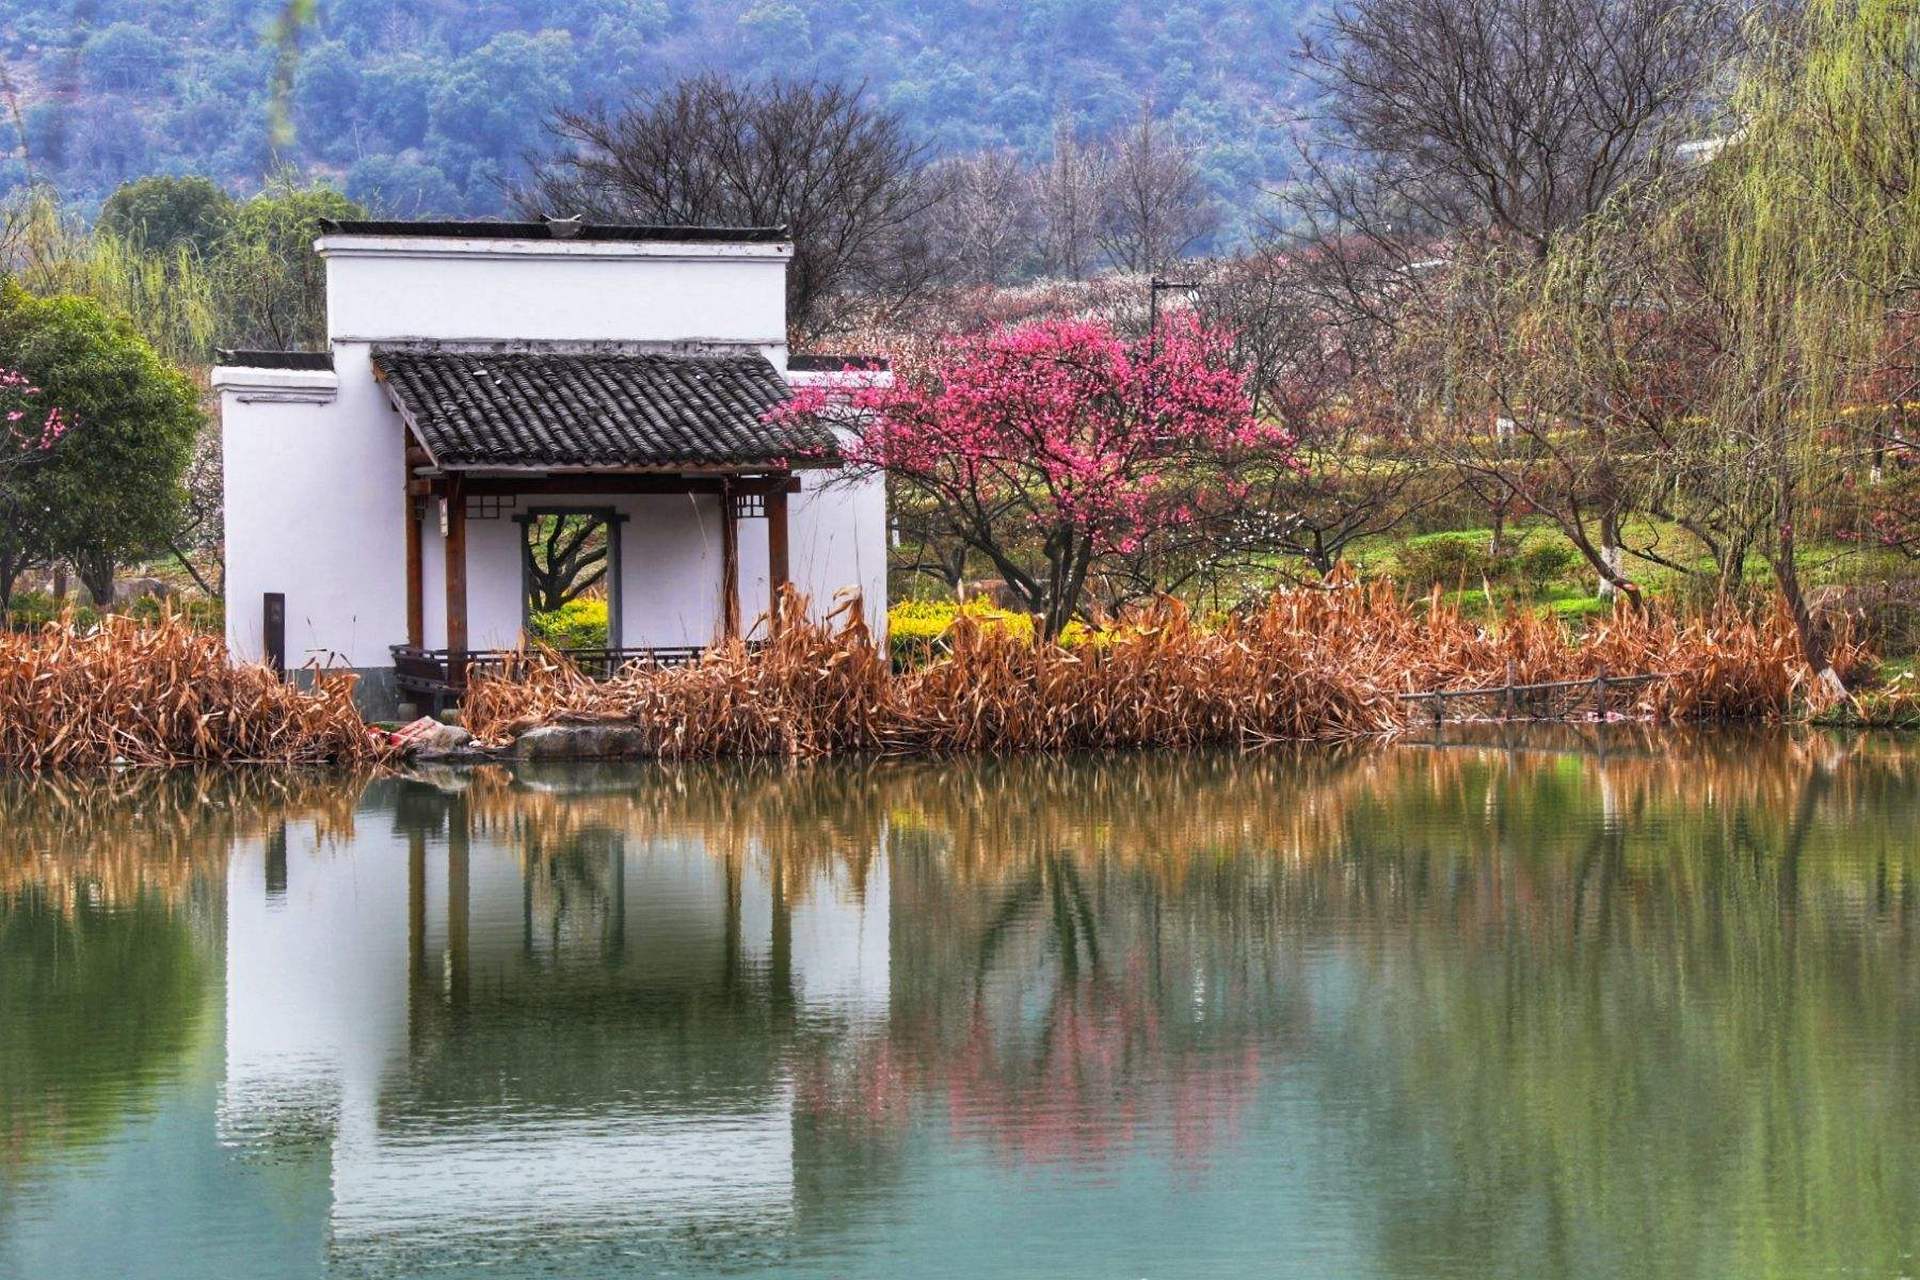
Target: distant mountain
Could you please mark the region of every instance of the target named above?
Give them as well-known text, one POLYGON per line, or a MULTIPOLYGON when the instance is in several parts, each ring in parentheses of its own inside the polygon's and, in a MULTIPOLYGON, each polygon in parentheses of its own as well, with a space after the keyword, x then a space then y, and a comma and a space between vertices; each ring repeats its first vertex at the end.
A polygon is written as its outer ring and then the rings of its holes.
POLYGON ((331 177, 356 198, 391 215, 496 213, 503 206, 497 185, 543 137, 542 122, 551 105, 617 99, 695 68, 860 80, 942 153, 1006 145, 1043 157, 1059 120, 1093 137, 1127 124, 1147 105, 1201 151, 1206 176, 1228 207, 1228 238, 1262 191, 1284 177, 1289 153, 1284 120, 1295 77, 1289 55, 1306 0, 1172 0, 1164 4, 1080 0, 317 0, 10 0, 0 17, 0 63, 12 116, 0 138, 0 191, 41 177, 78 205, 94 205, 120 181, 152 172, 203 173, 244 192, 279 162, 331 177))

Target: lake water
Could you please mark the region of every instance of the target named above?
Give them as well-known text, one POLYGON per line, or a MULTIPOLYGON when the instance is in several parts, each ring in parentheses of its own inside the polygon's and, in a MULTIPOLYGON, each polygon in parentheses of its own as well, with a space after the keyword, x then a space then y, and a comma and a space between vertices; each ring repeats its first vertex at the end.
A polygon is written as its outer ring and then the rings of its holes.
POLYGON ((1906 1276, 1920 1267, 1920 747, 1886 739, 1655 737, 1629 729, 1345 753, 849 766, 495 770, 354 781, 312 775, 128 776, 93 784, 0 779, 0 1277, 710 1276, 1906 1276))

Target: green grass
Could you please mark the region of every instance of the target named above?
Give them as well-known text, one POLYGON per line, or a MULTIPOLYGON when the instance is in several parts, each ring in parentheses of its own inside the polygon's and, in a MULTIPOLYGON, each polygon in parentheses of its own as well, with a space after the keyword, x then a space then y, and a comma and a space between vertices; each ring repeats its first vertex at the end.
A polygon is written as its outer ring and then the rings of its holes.
MULTIPOLYGON (((1844 585, 1910 577, 1920 570, 1895 551, 1832 540, 1816 540, 1803 547, 1799 558, 1803 580, 1809 586, 1844 585)), ((1622 535, 1628 547, 1652 546, 1659 554, 1705 577, 1714 571, 1713 558, 1688 532, 1671 523, 1636 516, 1623 524, 1622 535)), ((1349 547, 1347 561, 1367 576, 1393 573, 1399 548, 1428 545, 1438 540, 1468 536, 1484 541, 1491 539, 1491 527, 1480 525, 1408 536, 1386 535, 1362 540, 1349 547)), ((1693 575, 1628 555, 1625 572, 1651 595, 1670 594, 1693 575)), ((1503 532, 1511 545, 1537 539, 1571 547, 1571 543, 1550 521, 1535 518, 1510 523, 1503 532)), ((1596 577, 1581 559, 1559 584, 1591 589, 1596 577)), ((1763 586, 1771 580, 1771 569, 1757 556, 1749 556, 1744 580, 1763 586)))
MULTIPOLYGON (((1576 625, 1607 614, 1613 605, 1597 596, 1597 577, 1581 556, 1570 557, 1565 570, 1536 585, 1509 578, 1483 583, 1478 573, 1443 587, 1442 598, 1475 615, 1492 615, 1514 607, 1533 606, 1576 625), (1491 608, 1486 588, 1492 586, 1491 608)), ((1661 599, 1710 588, 1715 570, 1713 558, 1691 534, 1670 523, 1639 517, 1627 521, 1621 533, 1628 547, 1650 547, 1682 569, 1628 555, 1624 570, 1650 598, 1661 599)), ((1804 545, 1799 559, 1802 582, 1808 589, 1897 581, 1920 575, 1920 568, 1895 551, 1823 538, 1804 545)), ((1405 580, 1402 550, 1413 549, 1412 563, 1433 563, 1431 548, 1444 541, 1466 539, 1483 546, 1491 540, 1492 528, 1480 525, 1408 535, 1389 535, 1362 540, 1348 549, 1347 562, 1364 577, 1392 576, 1405 580)), ((1523 548, 1550 544, 1572 549, 1572 543, 1550 521, 1537 518, 1510 523, 1503 532, 1508 546, 1523 548)), ((1742 581, 1759 595, 1772 591, 1772 570, 1756 554, 1748 559, 1742 581)))

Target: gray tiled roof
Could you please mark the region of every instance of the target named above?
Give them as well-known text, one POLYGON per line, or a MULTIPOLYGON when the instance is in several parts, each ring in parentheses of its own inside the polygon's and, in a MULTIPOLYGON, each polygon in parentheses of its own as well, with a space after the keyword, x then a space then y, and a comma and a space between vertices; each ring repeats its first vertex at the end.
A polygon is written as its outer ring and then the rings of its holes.
POLYGON ((658 468, 817 465, 831 453, 833 440, 826 428, 803 424, 769 425, 763 416, 790 395, 788 384, 762 355, 689 356, 645 353, 464 352, 379 347, 371 358, 391 397, 441 468, 544 467, 658 468))

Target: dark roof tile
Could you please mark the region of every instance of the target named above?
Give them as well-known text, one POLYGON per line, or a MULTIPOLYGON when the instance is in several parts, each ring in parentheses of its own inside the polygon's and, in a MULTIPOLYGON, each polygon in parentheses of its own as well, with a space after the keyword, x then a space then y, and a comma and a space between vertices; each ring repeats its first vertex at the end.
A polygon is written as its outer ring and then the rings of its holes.
POLYGON ((831 460, 834 440, 827 428, 804 424, 768 424, 764 416, 791 394, 786 383, 762 355, 691 356, 643 353, 571 353, 549 352, 470 353, 378 347, 371 358, 391 397, 440 467, 457 470, 508 467, 682 468, 712 466, 788 466, 831 460))
POLYGON ((217 349, 216 355, 217 364, 233 367, 320 371, 330 371, 333 367, 332 352, 264 351, 236 349, 217 349))

